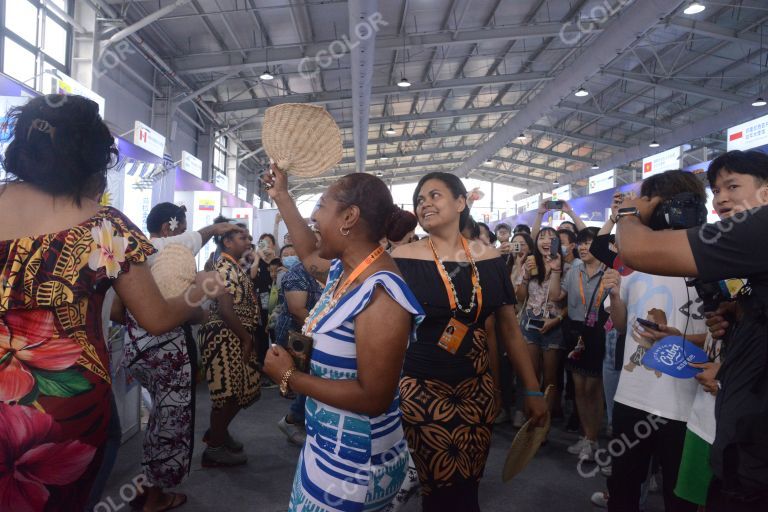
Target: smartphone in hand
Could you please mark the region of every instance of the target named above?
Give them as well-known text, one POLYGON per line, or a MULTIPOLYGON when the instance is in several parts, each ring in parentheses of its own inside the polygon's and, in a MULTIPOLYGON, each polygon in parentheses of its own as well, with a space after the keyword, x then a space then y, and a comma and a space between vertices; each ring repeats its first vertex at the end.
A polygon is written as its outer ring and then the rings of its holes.
POLYGON ((550 250, 550 254, 551 258, 555 258, 559 256, 560 254, 560 249, 561 243, 559 238, 553 238, 551 242, 550 250))
POLYGON ((653 330, 659 331, 661 330, 659 324, 656 323, 645 319, 639 318, 636 319, 636 320, 638 324, 644 327, 646 327, 653 330))
POLYGON ((545 202, 544 205, 547 210, 562 210, 564 203, 564 201, 560 200, 551 200, 545 202))

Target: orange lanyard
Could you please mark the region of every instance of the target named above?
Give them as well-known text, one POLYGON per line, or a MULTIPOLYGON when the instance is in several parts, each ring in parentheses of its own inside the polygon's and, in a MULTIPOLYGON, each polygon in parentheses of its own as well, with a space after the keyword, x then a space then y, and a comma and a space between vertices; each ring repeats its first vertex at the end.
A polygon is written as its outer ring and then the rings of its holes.
MULTIPOLYGON (((448 298, 451 310, 455 312, 459 306, 457 302, 456 292, 451 280, 437 254, 431 239, 429 239, 429 243, 438 272, 444 284, 448 298)), ((477 310, 474 322, 478 321, 481 312, 483 299, 482 298, 482 289, 479 283, 475 262, 472 258, 470 250, 466 240, 462 235, 461 240, 466 256, 471 265, 473 270, 472 277, 473 290, 477 289, 477 310)))
POLYGON ((355 268, 344 281, 341 286, 337 288, 339 282, 338 279, 330 289, 324 294, 310 313, 308 317, 303 330, 304 334, 309 334, 317 324, 325 315, 324 313, 330 312, 335 306, 338 301, 356 279, 385 252, 384 247, 379 246, 373 251, 359 264, 355 268), (332 292, 330 298, 327 294, 332 292))
MULTIPOLYGON (((579 276, 579 286, 580 294, 582 305, 586 307, 586 299, 584 289, 583 275, 580 271, 579 276)), ((601 277, 599 286, 597 292, 593 294, 592 299, 592 303, 590 303, 590 308, 591 308, 596 297, 601 298, 604 288, 604 283, 601 277)), ((585 271, 586 274, 586 268, 585 271)))
POLYGON ((334 292, 332 300, 337 301, 346 291, 355 279, 356 279, 372 264, 385 252, 384 247, 378 246, 375 250, 368 255, 352 272, 345 280, 341 287, 334 292))
POLYGON ((239 262, 232 256, 227 253, 222 252, 220 255, 226 259, 230 260, 232 263, 239 267, 239 262))

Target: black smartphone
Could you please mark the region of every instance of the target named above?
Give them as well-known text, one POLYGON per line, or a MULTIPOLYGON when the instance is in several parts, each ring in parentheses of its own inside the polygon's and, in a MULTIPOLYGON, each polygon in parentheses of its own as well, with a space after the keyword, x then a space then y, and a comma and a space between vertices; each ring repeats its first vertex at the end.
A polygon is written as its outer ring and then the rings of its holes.
POLYGON ((535 330, 539 331, 544 327, 545 321, 546 320, 540 319, 529 318, 526 325, 526 328, 530 330, 535 330))
POLYGON ((551 200, 545 202, 545 208, 548 210, 562 210, 564 204, 564 200, 551 200))
POLYGON ((658 331, 660 330, 660 326, 656 323, 642 318, 636 318, 637 321, 641 326, 649 328, 658 331))
POLYGON ((560 255, 560 249, 561 243, 559 237, 557 237, 552 239, 550 249, 550 257, 555 258, 560 255))

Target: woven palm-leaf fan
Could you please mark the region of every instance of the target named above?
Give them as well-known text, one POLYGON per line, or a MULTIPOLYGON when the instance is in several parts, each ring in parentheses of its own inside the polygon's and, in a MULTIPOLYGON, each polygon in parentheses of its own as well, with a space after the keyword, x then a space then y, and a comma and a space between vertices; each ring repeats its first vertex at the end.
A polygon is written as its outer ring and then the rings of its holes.
POLYGON ((163 248, 156 257, 151 268, 151 272, 163 297, 167 299, 182 295, 190 285, 194 283, 197 272, 195 258, 191 250, 180 244, 172 244, 163 248))
POLYGON ((266 110, 262 131, 262 143, 267 154, 277 167, 289 174, 304 177, 311 177, 321 175, 338 163, 343 157, 341 132, 333 117, 322 107, 312 105, 287 103, 271 107, 266 110))
MULTIPOLYGON (((548 412, 545 423, 542 427, 535 427, 530 419, 522 426, 513 440, 507 454, 502 473, 502 479, 505 483, 510 480, 524 469, 533 458, 548 434, 551 423, 551 419, 548 412)), ((548 401, 549 396, 553 392, 554 386, 550 385, 545 392, 545 401, 548 401)))

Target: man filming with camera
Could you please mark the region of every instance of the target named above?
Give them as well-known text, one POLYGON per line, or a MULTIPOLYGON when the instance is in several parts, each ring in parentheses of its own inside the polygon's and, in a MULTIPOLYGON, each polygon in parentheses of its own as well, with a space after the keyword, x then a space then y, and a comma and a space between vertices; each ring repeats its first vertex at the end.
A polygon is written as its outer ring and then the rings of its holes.
MULTIPOLYGON (((658 461, 663 475, 663 494, 666 512, 696 512, 697 505, 674 495, 686 433, 686 426, 698 385, 694 379, 679 379, 656 370, 646 363, 645 356, 666 336, 680 336, 697 345, 703 344, 706 334, 706 327, 699 297, 694 290, 688 288, 684 279, 664 276, 657 272, 636 271, 621 279, 616 270, 606 271, 605 286, 609 289, 611 317, 615 329, 626 334, 621 368, 612 415, 613 438, 607 447, 607 453, 596 454, 595 460, 600 464, 612 463, 612 473, 608 479, 607 505, 610 512, 637 512, 641 505, 641 488, 650 471, 652 457, 658 461)), ((658 230, 671 230, 697 226, 706 221, 706 194, 703 184, 692 174, 677 170, 652 176, 642 182, 640 194, 659 203, 680 205, 686 216, 672 219, 654 218, 653 227, 658 230)))
MULTIPOLYGON (((735 305, 720 306, 708 322, 714 335, 724 337, 723 362, 714 381, 708 384, 717 393, 715 411, 717 427, 709 461, 714 475, 707 498, 707 511, 742 512, 765 511, 768 504, 768 262, 760 249, 768 233, 768 185, 768 155, 754 151, 742 152, 733 151, 713 161, 707 174, 715 196, 715 208, 723 221, 683 230, 653 230, 648 228, 661 220, 674 221, 685 216, 684 208, 651 195, 624 201, 618 212, 618 239, 621 257, 631 267, 646 273, 697 278, 701 289, 717 289, 712 283, 731 278, 748 278, 747 284, 738 295, 735 305)), ((716 295, 704 298, 710 301, 716 300, 716 295)))

